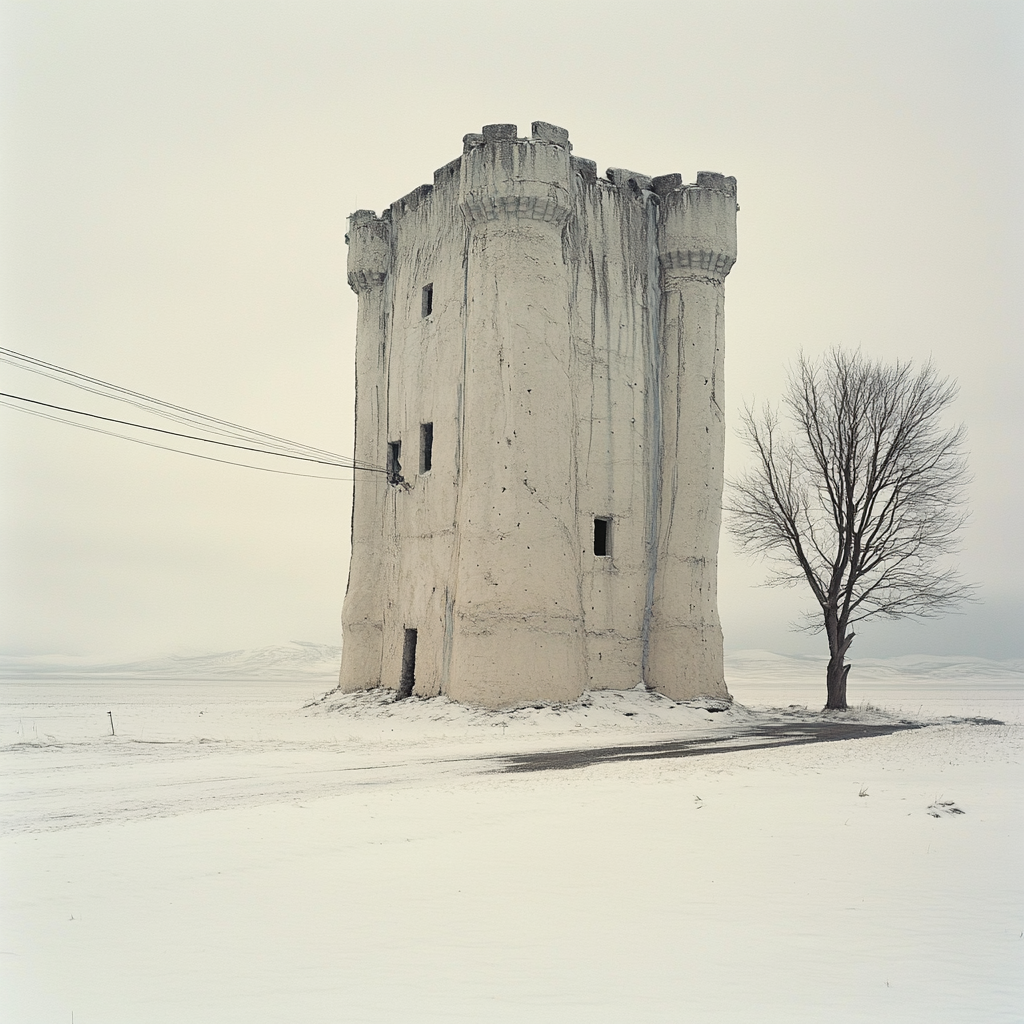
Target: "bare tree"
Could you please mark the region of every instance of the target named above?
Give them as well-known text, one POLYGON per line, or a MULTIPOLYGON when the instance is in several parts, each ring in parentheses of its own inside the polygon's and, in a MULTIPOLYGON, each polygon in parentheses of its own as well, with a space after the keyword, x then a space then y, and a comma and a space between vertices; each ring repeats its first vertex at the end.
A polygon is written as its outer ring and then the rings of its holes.
POLYGON ((968 478, 964 426, 946 427, 941 420, 959 390, 952 380, 940 377, 931 363, 916 371, 910 362, 884 363, 836 348, 813 362, 801 355, 790 374, 781 405, 793 429, 783 429, 777 409, 746 407, 740 433, 755 458, 755 467, 729 484, 729 530, 744 550, 769 556, 775 566, 768 584, 790 587, 806 580, 820 609, 808 619, 808 629, 826 632, 829 648, 826 709, 845 709, 848 672, 845 657, 854 638, 853 624, 869 617, 925 617, 941 614, 969 596, 972 589, 943 558, 958 548, 957 536, 967 517, 964 494, 968 478))

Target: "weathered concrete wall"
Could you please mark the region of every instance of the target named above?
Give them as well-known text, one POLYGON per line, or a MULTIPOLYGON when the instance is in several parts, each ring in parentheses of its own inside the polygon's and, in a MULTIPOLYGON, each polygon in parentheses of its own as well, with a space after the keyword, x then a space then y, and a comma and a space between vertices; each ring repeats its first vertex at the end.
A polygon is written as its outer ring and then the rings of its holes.
POLYGON ((358 293, 356 459, 383 468, 390 444, 401 443, 401 481, 376 472, 357 473, 350 575, 344 610, 342 689, 400 685, 406 630, 417 630, 414 691, 498 707, 539 699, 571 699, 589 688, 629 688, 641 681, 677 699, 725 692, 715 589, 723 459, 723 282, 735 258, 735 180, 704 173, 689 187, 676 174, 655 178, 615 168, 599 179, 592 161, 574 158, 565 130, 537 122, 529 139, 518 138, 515 125, 494 125, 464 139, 464 154, 378 218, 364 210, 350 222, 349 282, 358 293), (433 425, 432 465, 421 465, 421 424, 433 425), (594 520, 606 521, 607 552, 595 553, 594 520))

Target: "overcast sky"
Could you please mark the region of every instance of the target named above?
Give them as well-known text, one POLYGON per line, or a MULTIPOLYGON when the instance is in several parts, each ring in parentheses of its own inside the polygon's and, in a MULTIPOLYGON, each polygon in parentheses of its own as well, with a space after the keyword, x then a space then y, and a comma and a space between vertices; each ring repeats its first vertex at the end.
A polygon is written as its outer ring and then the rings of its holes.
MULTIPOLYGON (((345 217, 356 208, 383 209, 461 152, 461 137, 487 123, 549 121, 568 128, 577 155, 651 174, 718 170, 739 180, 739 260, 727 282, 727 382, 732 425, 742 400, 778 397, 790 359, 841 343, 877 356, 928 359, 961 383, 956 413, 970 428, 973 518, 960 560, 981 601, 965 614, 923 624, 865 624, 850 656, 931 653, 1024 657, 1022 431, 1024 6, 1018 2, 665 3, 366 3, 73 1, 2 3, 2 345, 162 398, 334 451, 352 451, 354 296, 345 285, 345 217)), ((338 642, 348 554, 351 485, 258 473, 160 452, 0 409, 3 487, 2 652, 112 655, 224 650, 296 639, 338 642)), ((789 631, 804 594, 762 590, 763 568, 742 560, 723 537, 720 589, 727 648, 816 652, 823 641, 789 631)), ((99 401, 4 366, 1 389, 104 411, 99 401)), ((732 471, 744 464, 732 427, 727 458, 732 471)))

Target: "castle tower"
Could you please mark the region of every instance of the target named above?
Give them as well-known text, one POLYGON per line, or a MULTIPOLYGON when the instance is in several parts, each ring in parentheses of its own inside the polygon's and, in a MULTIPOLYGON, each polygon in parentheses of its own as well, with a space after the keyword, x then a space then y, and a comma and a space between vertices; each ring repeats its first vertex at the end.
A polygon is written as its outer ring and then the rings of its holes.
POLYGON ((724 446, 723 283, 735 259, 736 180, 702 172, 693 186, 674 174, 655 178, 615 168, 599 179, 594 162, 574 157, 565 130, 535 121, 530 139, 520 138, 514 125, 492 125, 464 138, 464 154, 382 214, 361 210, 350 217, 348 280, 359 297, 356 364, 356 461, 388 472, 356 472, 340 687, 347 691, 379 686, 498 707, 534 700, 570 700, 589 688, 633 688, 639 681, 675 699, 725 694, 716 586, 724 446))

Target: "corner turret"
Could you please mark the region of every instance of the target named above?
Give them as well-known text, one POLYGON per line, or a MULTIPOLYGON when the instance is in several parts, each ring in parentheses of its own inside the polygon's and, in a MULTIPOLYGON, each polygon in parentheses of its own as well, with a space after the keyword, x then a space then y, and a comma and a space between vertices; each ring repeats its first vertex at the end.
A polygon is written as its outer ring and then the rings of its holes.
POLYGON ((350 215, 346 241, 349 247, 347 270, 348 283, 355 292, 359 293, 382 285, 390 267, 390 224, 385 220, 377 217, 373 210, 360 210, 350 215))
POLYGON ((735 262, 737 254, 736 231, 736 179, 712 172, 699 172, 696 184, 671 188, 662 193, 662 211, 659 229, 659 250, 663 271, 685 271, 705 273, 718 282, 724 281, 735 262))
POLYGON ((644 674, 646 685, 678 700, 699 695, 725 695, 722 631, 717 609, 717 563, 724 478, 724 281, 736 260, 736 180, 716 173, 700 172, 695 185, 678 184, 671 175, 654 180, 661 204, 658 228, 658 250, 661 276, 660 371, 660 460, 664 470, 658 496, 659 536, 644 674))

